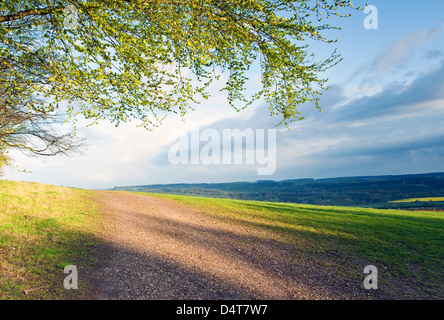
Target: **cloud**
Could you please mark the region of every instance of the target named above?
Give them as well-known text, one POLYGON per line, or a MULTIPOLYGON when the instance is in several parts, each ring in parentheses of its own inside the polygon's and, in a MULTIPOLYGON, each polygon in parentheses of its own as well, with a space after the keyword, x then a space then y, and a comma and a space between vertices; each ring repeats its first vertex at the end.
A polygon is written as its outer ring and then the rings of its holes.
MULTIPOLYGON (((324 113, 317 112, 313 105, 308 104, 301 107, 307 116, 305 120, 297 122, 291 126, 291 130, 280 127, 277 132, 277 169, 275 174, 266 178, 277 179, 312 177, 324 177, 346 175, 362 175, 438 171, 443 169, 444 141, 444 61, 433 68, 418 75, 411 81, 403 81, 392 83, 384 88, 381 92, 352 100, 346 97, 344 88, 336 85, 322 97, 321 103, 324 107, 324 113)), ((250 180, 261 179, 250 166, 171 165, 168 161, 168 151, 175 142, 171 141, 149 163, 155 167, 177 172, 183 181, 204 182, 250 180)), ((199 127, 201 132, 209 128, 221 133, 225 129, 273 129, 279 121, 278 117, 270 117, 267 104, 263 104, 251 110, 249 116, 220 120, 199 127)))
POLYGON ((432 29, 424 31, 414 31, 407 34, 393 43, 389 48, 379 53, 371 64, 371 68, 374 68, 378 71, 386 71, 393 66, 402 64, 408 60, 418 48, 422 47, 444 32, 444 23, 432 29))
MULTIPOLYGON (((439 171, 444 170, 444 61, 435 68, 421 74, 410 82, 393 83, 379 93, 346 102, 335 108, 325 109, 323 114, 307 119, 310 121, 298 123, 292 127, 293 133, 289 133, 282 138, 278 145, 278 153, 284 156, 278 159, 279 166, 276 178, 297 177, 324 177, 358 175, 391 174, 439 171)), ((329 104, 328 100, 322 103, 329 104)))
POLYGON ((110 182, 114 180, 113 176, 106 173, 97 173, 87 178, 88 181, 99 182, 110 182))
POLYGON ((444 52, 440 50, 436 49, 430 49, 425 52, 423 56, 425 60, 437 60, 442 59, 444 56, 444 52))
POLYGON ((377 93, 392 81, 402 79, 414 79, 421 72, 440 61, 444 55, 442 48, 438 39, 442 39, 444 35, 444 22, 433 28, 423 31, 412 31, 383 47, 375 57, 367 63, 365 63, 351 75, 347 82, 347 91, 350 96, 358 96, 365 92, 377 93))
POLYGON ((389 120, 393 117, 401 117, 399 118, 418 116, 425 112, 432 112, 438 110, 444 111, 444 60, 435 69, 422 73, 409 83, 403 82, 392 83, 381 92, 371 96, 365 96, 359 99, 344 105, 331 115, 332 121, 339 122, 364 121, 380 121, 389 120))
MULTIPOLYGON (((284 127, 277 127, 276 172, 266 179, 283 179, 311 177, 318 178, 341 176, 413 173, 443 171, 444 157, 444 61, 431 69, 418 75, 411 81, 398 81, 384 87, 381 92, 350 100, 343 86, 335 85, 320 99, 325 111, 321 114, 310 103, 300 107, 307 119, 293 123, 289 131, 284 127)), ((194 124, 199 124, 201 132, 209 128, 221 133, 225 129, 275 129, 280 117, 270 117, 268 107, 265 103, 239 113, 220 107, 217 112, 225 111, 224 118, 220 119, 214 113, 203 111, 196 122, 192 116, 186 124, 177 119, 170 119, 161 127, 151 133, 127 123, 120 128, 104 125, 87 128, 84 133, 90 137, 90 148, 85 155, 71 158, 58 158, 42 160, 32 160, 34 165, 25 167, 36 170, 32 175, 21 176, 16 180, 30 180, 89 188, 108 188, 117 185, 136 185, 161 183, 251 181, 265 178, 257 174, 258 166, 246 164, 234 165, 203 165, 172 165, 168 160, 168 151, 175 142, 167 138, 176 129, 183 129, 186 134, 194 124)), ((19 174, 12 174, 7 178, 16 178, 19 174)))
MULTIPOLYGON (((324 113, 319 113, 311 103, 297 107, 307 119, 292 124, 290 131, 283 127, 277 128, 277 171, 269 179, 285 179, 311 177, 318 178, 339 176, 410 173, 444 171, 444 70, 444 61, 436 62, 444 58, 443 47, 430 45, 443 33, 444 24, 425 31, 410 32, 381 52, 352 76, 347 83, 334 85, 320 98, 324 113)), ((172 165, 168 160, 168 152, 175 141, 167 139, 175 129, 180 129, 188 133, 194 123, 202 130, 210 128, 220 132, 224 129, 274 129, 281 119, 270 115, 267 104, 263 103, 239 112, 234 111, 226 102, 226 97, 213 88, 211 99, 196 107, 197 112, 191 112, 184 123, 177 117, 168 118, 161 127, 151 132, 135 127, 134 123, 124 124, 118 128, 105 124, 82 129, 82 133, 89 138, 89 148, 84 155, 76 155, 71 158, 58 157, 45 159, 27 158, 18 153, 14 155, 23 168, 30 170, 33 174, 23 174, 10 171, 6 178, 90 188, 107 188, 117 185, 133 185, 163 183, 197 182, 250 181, 264 178, 257 175, 257 165, 172 165)))

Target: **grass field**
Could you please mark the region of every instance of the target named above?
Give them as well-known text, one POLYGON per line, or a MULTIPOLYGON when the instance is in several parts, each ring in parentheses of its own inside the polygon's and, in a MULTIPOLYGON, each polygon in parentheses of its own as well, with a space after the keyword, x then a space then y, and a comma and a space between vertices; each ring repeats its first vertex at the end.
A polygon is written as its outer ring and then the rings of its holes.
MULTIPOLYGON (((167 195, 150 194, 180 202, 218 219, 269 233, 270 238, 283 244, 297 257, 312 260, 321 272, 329 270, 329 277, 341 277, 362 283, 364 266, 371 264, 378 267, 379 289, 382 297, 402 299, 407 298, 444 299, 444 212, 405 211, 305 205, 167 195)), ((63 286, 63 268, 67 265, 76 265, 85 269, 94 264, 95 246, 98 240, 97 231, 102 221, 91 191, 24 182, 0 181, 0 299, 76 299, 88 296, 91 287, 79 277, 79 290, 66 290, 63 286)), ((287 261, 290 265, 296 261, 287 261)))
POLYGON ((297 256, 313 257, 320 268, 330 269, 344 277, 361 282, 364 277, 363 269, 368 263, 378 267, 379 287, 386 297, 400 299, 409 298, 444 299, 444 213, 438 212, 404 211, 305 205, 248 201, 169 195, 150 194, 179 201, 208 214, 234 223, 246 225, 262 230, 267 230, 275 240, 288 244, 297 256))
POLYGON ((399 203, 414 202, 418 201, 419 202, 426 202, 430 201, 435 202, 439 202, 444 201, 444 197, 426 197, 422 198, 413 198, 398 200, 394 201, 390 201, 390 203, 399 203))
POLYGON ((82 190, 41 184, 10 181, 1 180, 0 185, 0 299, 66 299, 73 298, 74 291, 77 298, 88 294, 89 288, 79 275, 79 290, 67 290, 63 287, 63 280, 68 275, 64 273, 64 267, 68 265, 75 265, 85 267, 93 262, 94 257, 91 247, 95 242, 94 231, 98 222, 98 212, 94 203, 91 199, 92 192, 82 190))

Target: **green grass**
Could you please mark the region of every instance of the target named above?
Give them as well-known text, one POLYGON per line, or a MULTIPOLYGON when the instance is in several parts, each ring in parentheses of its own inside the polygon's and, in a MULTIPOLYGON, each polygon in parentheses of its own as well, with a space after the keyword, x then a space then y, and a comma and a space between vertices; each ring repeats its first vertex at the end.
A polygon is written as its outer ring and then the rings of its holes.
POLYGON ((97 226, 99 217, 96 207, 91 198, 92 193, 88 191, 63 187, 32 183, 0 180, 0 299, 74 299, 81 298, 87 295, 90 289, 79 275, 79 290, 66 290, 63 286, 63 279, 68 275, 63 272, 64 267, 68 265, 77 265, 78 269, 86 268, 94 263, 94 256, 92 248, 96 240, 93 232, 97 226))
MULTIPOLYGON (((215 218, 254 229, 259 233, 266 233, 268 238, 281 243, 297 257, 311 260, 322 270, 333 270, 342 277, 363 282, 363 268, 369 263, 378 267, 381 291, 389 297, 402 298, 444 298, 444 213, 321 206, 234 200, 171 195, 150 194, 183 203, 215 218)), ((98 240, 95 235, 101 220, 90 191, 32 183, 9 181, 0 181, 0 299, 78 299, 88 296, 90 288, 81 276, 81 270, 94 264, 94 246, 98 240), (63 288, 64 267, 72 264, 79 268, 79 290, 67 290, 63 288)), ((295 258, 287 263, 297 263, 295 258)))
POLYGON ((296 256, 313 257, 320 267, 331 265, 334 270, 351 279, 363 279, 363 267, 370 263, 378 267, 381 287, 388 296, 398 298, 444 298, 444 212, 406 211, 307 205, 234 200, 172 195, 149 194, 149 195, 175 200, 195 208, 204 213, 226 221, 251 227, 262 232, 268 232, 271 238, 289 246, 296 256))
POLYGON ((434 202, 438 201, 444 201, 444 197, 425 197, 423 198, 413 198, 398 200, 394 201, 390 201, 390 203, 396 203, 413 202, 417 202, 415 201, 422 202, 426 202, 430 201, 434 202))

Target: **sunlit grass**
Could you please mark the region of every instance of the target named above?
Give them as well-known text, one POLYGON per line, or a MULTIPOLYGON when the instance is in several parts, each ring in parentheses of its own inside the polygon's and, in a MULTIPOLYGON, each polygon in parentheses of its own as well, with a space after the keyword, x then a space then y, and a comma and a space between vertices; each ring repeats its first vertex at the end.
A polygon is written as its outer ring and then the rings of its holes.
POLYGON ((407 296, 411 293, 416 296, 443 297, 444 293, 444 214, 440 212, 409 211, 308 205, 208 198, 188 196, 149 194, 154 196, 172 199, 193 207, 204 213, 226 221, 250 227, 260 231, 269 232, 270 238, 290 246, 293 251, 305 256, 316 257, 320 265, 325 264, 336 265, 336 270, 343 270, 344 274, 363 267, 367 264, 377 265, 381 273, 382 283, 387 291, 395 296, 407 296), (409 292, 401 292, 407 287, 409 292))
POLYGON ((32 183, 1 180, 0 186, 0 299, 54 299, 77 298, 87 293, 87 288, 81 285, 83 280, 79 278, 79 290, 66 290, 63 286, 63 280, 65 276, 62 269, 67 265, 78 265, 78 267, 87 267, 94 259, 90 248, 95 242, 94 231, 98 221, 97 209, 91 198, 92 193, 88 191, 63 187, 32 183))
POLYGON ((418 201, 420 202, 424 202, 433 201, 431 202, 440 201, 444 201, 444 197, 424 197, 422 198, 412 198, 399 200, 391 201, 389 202, 394 203, 399 203, 410 202, 414 202, 418 201))

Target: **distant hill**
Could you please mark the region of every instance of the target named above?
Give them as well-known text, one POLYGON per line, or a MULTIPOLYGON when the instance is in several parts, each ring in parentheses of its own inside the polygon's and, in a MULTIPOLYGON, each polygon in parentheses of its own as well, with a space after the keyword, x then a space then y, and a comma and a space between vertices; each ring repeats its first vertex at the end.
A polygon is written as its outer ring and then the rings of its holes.
MULTIPOLYGON (((413 198, 440 197, 444 196, 444 173, 429 173, 427 174, 391 175, 379 176, 345 177, 322 179, 295 179, 278 181, 270 180, 263 180, 252 182, 169 184, 163 184, 113 187, 113 190, 133 191, 155 193, 202 196, 208 197, 266 201, 283 202, 323 205, 358 206, 367 206, 385 208, 397 208, 420 207, 419 203, 389 203, 390 201, 413 198)), ((436 202, 426 205, 436 207, 444 207, 444 203, 436 202)))

